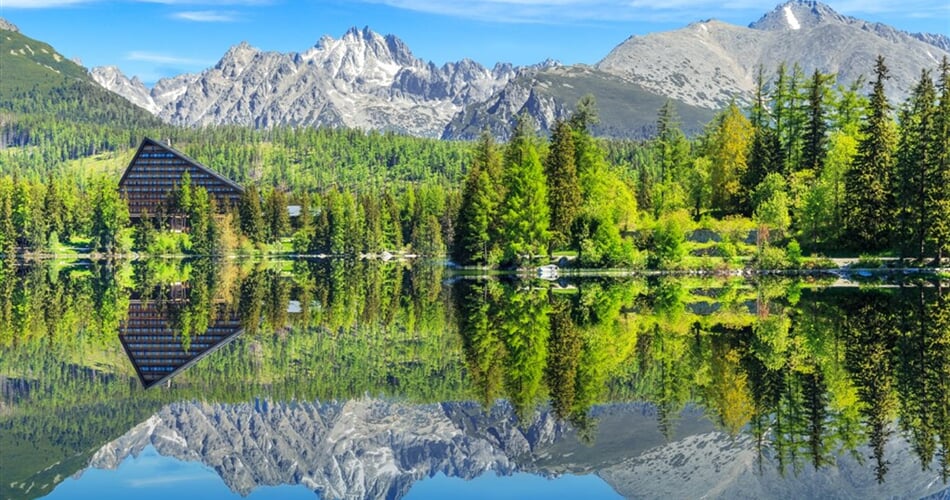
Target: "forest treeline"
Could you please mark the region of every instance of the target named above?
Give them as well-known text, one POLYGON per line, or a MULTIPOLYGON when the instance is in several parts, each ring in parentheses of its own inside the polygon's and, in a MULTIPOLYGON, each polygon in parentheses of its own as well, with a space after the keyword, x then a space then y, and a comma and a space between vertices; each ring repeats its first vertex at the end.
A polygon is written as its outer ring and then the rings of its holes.
POLYGON ((655 405, 658 430, 672 440, 679 415, 690 405, 699 405, 722 432, 753 434, 761 460, 768 456, 784 475, 831 465, 839 455, 866 450, 880 481, 887 479, 886 445, 898 434, 908 441, 922 468, 950 477, 947 449, 950 436, 950 295, 944 285, 854 289, 824 288, 793 280, 723 281, 676 278, 574 280, 565 288, 547 283, 464 280, 445 285, 440 267, 335 261, 297 262, 291 271, 271 264, 136 261, 114 269, 99 263, 88 268, 23 267, 0 277, 0 370, 8 383, 2 402, 18 411, 0 414, 2 451, 48 439, 70 448, 63 456, 97 447, 73 429, 117 428, 94 435, 108 441, 138 422, 111 418, 113 405, 141 416, 135 405, 154 411, 161 404, 183 399, 243 403, 265 395, 274 401, 322 401, 375 396, 396 397, 418 403, 475 399, 491 409, 500 398, 509 401, 518 417, 526 421, 539 407, 549 409, 589 438, 595 435, 594 405, 642 400, 655 405), (245 330, 235 341, 176 376, 168 389, 141 391, 116 335, 132 300, 153 301, 184 344, 211 326, 222 308, 238 315, 245 330), (187 289, 186 300, 170 299, 172 286, 187 289))
POLYGON ((642 142, 601 140, 588 133, 597 118, 596 102, 583 97, 571 117, 555 124, 549 137, 538 137, 529 118, 521 116, 506 144, 497 144, 487 134, 473 144, 350 130, 222 127, 196 130, 144 125, 123 128, 37 116, 3 116, 2 137, 10 147, 0 153, 0 246, 6 254, 50 249, 60 242, 78 240, 101 252, 130 251, 215 254, 254 250, 284 240, 298 253, 343 255, 391 253, 448 254, 458 264, 518 267, 568 251, 584 267, 690 267, 698 255, 728 268, 754 259, 761 268, 801 266, 804 254, 886 252, 923 263, 940 261, 950 248, 950 65, 943 60, 936 75, 924 70, 909 99, 896 108, 885 96, 888 74, 884 59, 878 60, 869 95, 863 95, 864 82, 832 87, 833 76, 780 65, 772 75, 760 69, 753 104, 745 112, 734 103, 720 113, 700 136, 690 139, 681 131, 672 101, 659 110, 656 138, 642 142), (129 227, 126 209, 106 191, 114 190, 118 172, 86 172, 85 162, 104 152, 129 151, 144 134, 162 139, 249 188, 241 206, 224 215, 197 187, 188 196, 170 192, 168 203, 136 228, 129 227), (163 214, 174 210, 190 214, 195 226, 188 235, 169 237, 163 214), (688 245, 690 235, 700 229, 713 233, 714 245, 688 245), (301 205, 302 215, 289 220, 281 215, 288 204, 301 205))

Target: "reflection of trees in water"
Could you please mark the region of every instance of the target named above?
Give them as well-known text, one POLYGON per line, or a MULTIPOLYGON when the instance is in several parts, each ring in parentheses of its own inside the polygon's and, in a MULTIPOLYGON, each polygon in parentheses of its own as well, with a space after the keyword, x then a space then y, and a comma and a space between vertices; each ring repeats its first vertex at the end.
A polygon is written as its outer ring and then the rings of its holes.
MULTIPOLYGON (((884 445, 896 430, 908 439, 923 468, 936 466, 947 477, 950 423, 950 294, 936 287, 908 286, 899 289, 811 290, 789 281, 707 282, 676 278, 640 280, 580 279, 566 288, 546 283, 463 279, 445 287, 444 267, 415 267, 360 261, 295 262, 291 268, 269 263, 141 262, 130 268, 101 265, 59 268, 41 266, 6 270, 0 276, 0 375, 29 382, 9 386, 31 388, 23 397, 4 393, 4 401, 28 412, 19 425, 73 408, 117 405, 153 407, 156 402, 187 398, 243 402, 263 394, 275 399, 343 399, 372 395, 391 395, 419 402, 479 399, 487 408, 498 398, 510 399, 520 419, 547 401, 557 417, 571 423, 586 440, 597 434, 591 406, 616 401, 650 401, 656 406, 658 430, 670 441, 677 436, 677 417, 689 403, 703 407, 710 419, 729 433, 749 432, 755 437, 761 465, 773 461, 783 473, 830 465, 840 453, 858 453, 874 467, 882 481, 888 473, 884 445), (175 310, 174 322, 181 331, 203 332, 220 307, 238 311, 246 333, 237 341, 186 370, 167 388, 141 395, 129 381, 132 373, 114 334, 131 296, 157 298, 186 283, 188 302, 175 310)), ((50 421, 47 436, 64 432, 50 421)))

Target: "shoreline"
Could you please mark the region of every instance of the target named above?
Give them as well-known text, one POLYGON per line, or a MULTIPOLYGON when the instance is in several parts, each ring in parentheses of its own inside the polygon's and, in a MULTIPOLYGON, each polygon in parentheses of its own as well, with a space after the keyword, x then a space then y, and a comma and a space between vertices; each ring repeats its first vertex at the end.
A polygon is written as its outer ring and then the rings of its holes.
POLYGON ((585 268, 561 267, 551 264, 515 269, 503 269, 481 266, 459 266, 447 260, 445 256, 427 257, 410 254, 386 254, 339 255, 271 253, 208 255, 174 254, 151 255, 138 253, 120 254, 78 253, 63 254, 31 253, 15 255, 14 260, 17 265, 32 263, 77 261, 100 262, 159 260, 273 260, 304 261, 361 260, 388 263, 404 263, 414 261, 438 261, 457 276, 465 277, 508 276, 531 277, 550 280, 562 277, 688 276, 715 277, 801 276, 836 276, 840 278, 867 277, 895 275, 950 277, 950 267, 939 267, 899 266, 899 258, 881 258, 887 265, 876 267, 851 267, 860 257, 846 257, 830 259, 836 263, 837 267, 759 269, 752 267, 711 269, 707 268, 664 269, 648 268, 585 268))

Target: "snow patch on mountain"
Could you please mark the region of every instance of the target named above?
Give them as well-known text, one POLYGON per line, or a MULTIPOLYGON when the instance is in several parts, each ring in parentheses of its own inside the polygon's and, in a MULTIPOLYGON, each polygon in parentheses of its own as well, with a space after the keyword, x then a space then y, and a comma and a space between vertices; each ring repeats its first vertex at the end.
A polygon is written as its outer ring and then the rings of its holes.
POLYGON ((795 16, 790 7, 787 4, 783 9, 787 23, 792 30, 800 30, 801 26, 798 20, 795 16))

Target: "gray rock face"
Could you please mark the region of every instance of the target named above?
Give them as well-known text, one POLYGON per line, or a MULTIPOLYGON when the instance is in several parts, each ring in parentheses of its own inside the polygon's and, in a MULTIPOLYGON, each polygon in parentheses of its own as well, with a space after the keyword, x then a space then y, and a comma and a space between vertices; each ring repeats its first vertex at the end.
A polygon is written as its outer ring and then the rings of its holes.
POLYGON ((155 103, 149 91, 141 81, 136 77, 129 79, 124 75, 118 67, 111 66, 93 68, 90 73, 94 80, 104 87, 122 96, 132 103, 154 114, 158 113, 159 108, 155 103))
MULTIPOLYGON (((260 485, 302 485, 320 494, 321 498, 401 498, 417 481, 440 473, 468 480, 489 471, 504 475, 524 471, 551 477, 566 473, 598 475, 623 496, 634 498, 916 498, 948 491, 936 468, 923 472, 906 440, 894 436, 885 449, 890 468, 885 484, 877 484, 872 467, 846 454, 818 470, 806 465, 799 471, 779 474, 776 460, 766 448, 760 460, 753 437, 731 437, 715 430, 698 409, 690 408, 681 414, 677 426, 681 435, 668 442, 658 431, 653 406, 642 404, 616 404, 593 408, 592 415, 598 422, 594 443, 580 443, 575 432, 546 411, 536 411, 524 425, 518 425, 511 406, 499 403, 486 412, 475 403, 448 403, 417 405, 370 399, 336 403, 272 403, 264 401, 233 405, 191 402, 171 404, 118 439, 101 448, 90 461, 92 467, 114 469, 127 457, 152 446, 161 454, 188 461, 199 461, 214 469, 232 490, 245 496, 260 485)), ((857 454, 867 457, 871 451, 860 447, 857 454)))
POLYGON ((231 48, 214 67, 197 74, 187 74, 161 80, 151 89, 111 68, 96 68, 91 72, 96 81, 174 125, 238 124, 264 128, 278 125, 335 126, 394 131, 421 136, 471 139, 487 126, 496 137, 506 137, 516 116, 526 111, 545 131, 557 120, 569 114, 580 96, 593 92, 601 106, 603 122, 596 133, 619 137, 649 136, 659 108, 666 99, 677 100, 685 129, 698 131, 716 110, 734 100, 750 102, 756 71, 761 65, 771 77, 779 62, 800 65, 806 76, 816 69, 837 75, 840 84, 871 76, 876 56, 884 55, 891 74, 886 90, 895 103, 905 100, 924 68, 936 68, 943 57, 950 57, 950 39, 943 35, 907 33, 886 25, 843 16, 824 4, 809 0, 793 0, 779 6, 746 28, 713 20, 694 23, 679 30, 629 38, 594 66, 562 66, 550 61, 534 66, 517 68, 505 63, 488 69, 468 59, 439 66, 416 59, 404 43, 392 35, 383 36, 366 29, 352 29, 339 39, 324 36, 313 48, 301 53, 265 52, 243 43, 231 48))
POLYGON ((264 52, 245 43, 232 47, 215 66, 199 74, 183 75, 161 80, 150 90, 140 83, 127 78, 111 68, 97 68, 92 74, 100 84, 152 112, 168 123, 189 126, 220 124, 240 124, 263 128, 284 124, 344 126, 365 129, 393 130, 420 136, 439 136, 450 119, 467 104, 486 99, 517 73, 511 65, 497 65, 490 70, 470 60, 438 66, 416 59, 404 43, 392 35, 382 36, 368 29, 360 30, 353 28, 339 40, 324 36, 313 48, 301 53, 264 52))
POLYGON ((0 18, 0 30, 3 30, 15 32, 19 32, 19 28, 12 23, 1 17, 0 18))
MULTIPOLYGON (((891 440, 884 455, 890 466, 886 481, 878 485, 873 469, 850 454, 840 455, 834 463, 817 470, 809 464, 796 471, 786 470, 784 477, 779 472, 775 459, 768 450, 760 460, 751 436, 731 437, 724 433, 713 432, 693 435, 602 470, 597 473, 627 498, 694 498, 751 499, 774 498, 849 498, 858 499, 881 498, 920 498, 940 492, 950 493, 934 468, 930 473, 922 472, 907 442, 900 438, 891 440)), ((872 450, 862 446, 857 452, 862 458, 870 456, 872 450)))
POLYGON ((398 498, 404 496, 415 481, 441 472, 452 477, 471 478, 490 470, 507 475, 518 468, 513 458, 530 454, 534 447, 553 442, 562 429, 550 414, 538 414, 529 425, 518 428, 509 408, 500 405, 485 416, 476 404, 450 403, 416 406, 373 400, 360 400, 343 403, 311 404, 306 403, 221 405, 176 402, 98 451, 91 460, 91 467, 115 469, 126 456, 139 454, 149 444, 161 454, 189 461, 200 461, 216 470, 230 489, 245 496, 259 485, 302 485, 320 493, 322 498, 398 498))
POLYGON ((597 68, 619 76, 653 91, 690 104, 711 108, 721 108, 734 98, 742 102, 749 102, 754 86, 755 73, 760 66, 772 75, 777 64, 784 61, 790 67, 798 63, 807 75, 816 70, 836 74, 840 83, 849 83, 862 76, 872 77, 874 61, 879 54, 885 56, 891 77, 888 83, 889 98, 902 102, 919 77, 921 69, 935 68, 943 57, 950 55, 944 47, 946 37, 931 35, 912 35, 882 24, 868 22, 838 14, 825 4, 806 0, 792 0, 777 7, 747 28, 712 20, 692 24, 680 30, 633 37, 619 45, 598 64, 597 68))

